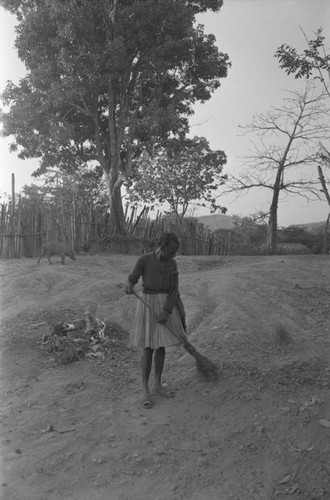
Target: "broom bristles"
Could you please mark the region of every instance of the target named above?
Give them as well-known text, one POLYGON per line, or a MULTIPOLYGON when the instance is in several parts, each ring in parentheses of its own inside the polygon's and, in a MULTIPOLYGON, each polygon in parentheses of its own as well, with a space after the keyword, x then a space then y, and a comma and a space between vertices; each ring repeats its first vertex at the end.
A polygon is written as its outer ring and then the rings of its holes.
POLYGON ((207 381, 217 381, 219 377, 219 370, 218 366, 206 357, 198 353, 198 356, 195 357, 196 361, 196 366, 198 371, 203 378, 207 381))
POLYGON ((203 378, 208 381, 216 381, 219 376, 219 370, 217 365, 205 356, 199 353, 195 347, 186 339, 182 340, 182 344, 186 351, 195 358, 196 362, 196 366, 198 371, 203 378))

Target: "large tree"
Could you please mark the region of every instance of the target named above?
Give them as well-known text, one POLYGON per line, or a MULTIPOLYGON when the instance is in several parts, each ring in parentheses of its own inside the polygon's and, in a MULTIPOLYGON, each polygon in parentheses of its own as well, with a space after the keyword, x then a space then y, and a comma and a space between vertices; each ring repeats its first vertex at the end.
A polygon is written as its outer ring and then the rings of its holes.
POLYGON ((271 194, 271 198, 269 212, 267 245, 269 253, 276 253, 277 247, 278 208, 281 194, 289 196, 294 195, 304 196, 308 198, 319 197, 318 179, 315 175, 315 167, 320 159, 319 142, 328 137, 330 129, 328 117, 329 112, 323 95, 318 94, 307 81, 304 91, 289 92, 289 97, 285 99, 283 106, 277 107, 272 107, 268 113, 255 116, 250 124, 245 127, 247 133, 252 133, 257 139, 253 144, 253 148, 250 154, 246 158, 238 177, 233 176, 228 183, 231 191, 246 192, 251 189, 267 189, 271 194))
POLYGON ((130 200, 135 201, 142 201, 146 203, 168 203, 172 212, 177 216, 178 220, 182 220, 192 202, 196 202, 202 205, 209 204, 212 212, 223 207, 218 206, 214 194, 218 187, 226 181, 227 176, 222 173, 226 160, 226 154, 220 150, 212 150, 206 138, 194 137, 181 140, 175 139, 169 140, 166 146, 155 151, 152 157, 147 154, 140 160, 136 162, 137 174, 133 183, 129 190, 130 200))
POLYGON ((222 7, 222 0, 97 0, 1 0, 1 5, 16 14, 18 20, 16 46, 19 56, 26 66, 27 74, 18 85, 8 84, 2 97, 9 110, 2 117, 4 134, 15 138, 12 148, 22 158, 42 158, 38 174, 54 166, 69 170, 92 161, 101 166, 108 185, 110 212, 110 226, 113 233, 125 234, 124 216, 121 195, 122 185, 130 178, 132 161, 144 147, 160 143, 169 136, 184 136, 188 131, 188 118, 193 112, 193 103, 206 101, 220 84, 219 80, 227 75, 229 63, 227 55, 219 52, 213 35, 205 35, 203 26, 195 26, 195 15, 211 8, 215 13, 222 7))

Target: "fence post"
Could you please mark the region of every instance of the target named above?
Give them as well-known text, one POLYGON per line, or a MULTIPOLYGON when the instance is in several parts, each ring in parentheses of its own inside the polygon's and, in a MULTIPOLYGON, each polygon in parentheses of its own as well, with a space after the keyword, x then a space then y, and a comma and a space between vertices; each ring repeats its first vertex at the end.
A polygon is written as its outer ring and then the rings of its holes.
POLYGON ((16 256, 15 243, 15 236, 14 238, 15 232, 15 175, 16 174, 12 173, 12 180, 11 184, 12 192, 11 215, 11 230, 10 245, 9 256, 15 258, 16 256))
POLYGON ((19 258, 21 253, 21 235, 22 215, 22 202, 21 195, 19 195, 18 204, 17 223, 15 241, 15 257, 19 258))

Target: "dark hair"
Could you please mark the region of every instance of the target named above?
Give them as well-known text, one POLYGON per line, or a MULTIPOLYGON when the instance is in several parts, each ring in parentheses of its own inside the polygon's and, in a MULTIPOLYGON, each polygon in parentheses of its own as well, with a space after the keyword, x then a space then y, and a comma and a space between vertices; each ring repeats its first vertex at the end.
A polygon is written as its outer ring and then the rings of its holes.
POLYGON ((169 245, 171 241, 175 242, 179 247, 180 243, 179 240, 176 234, 174 233, 168 232, 164 232, 159 239, 158 244, 159 244, 161 248, 163 248, 169 245))

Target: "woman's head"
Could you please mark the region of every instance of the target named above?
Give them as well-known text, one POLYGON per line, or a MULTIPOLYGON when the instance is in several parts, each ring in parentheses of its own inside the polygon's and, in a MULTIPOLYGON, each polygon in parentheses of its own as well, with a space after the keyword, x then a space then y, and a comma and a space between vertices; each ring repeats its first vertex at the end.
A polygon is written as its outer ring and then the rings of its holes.
POLYGON ((179 248, 179 240, 176 234, 174 233, 163 233, 159 240, 159 245, 162 251, 162 255, 163 259, 167 261, 174 257, 176 253, 179 248))

